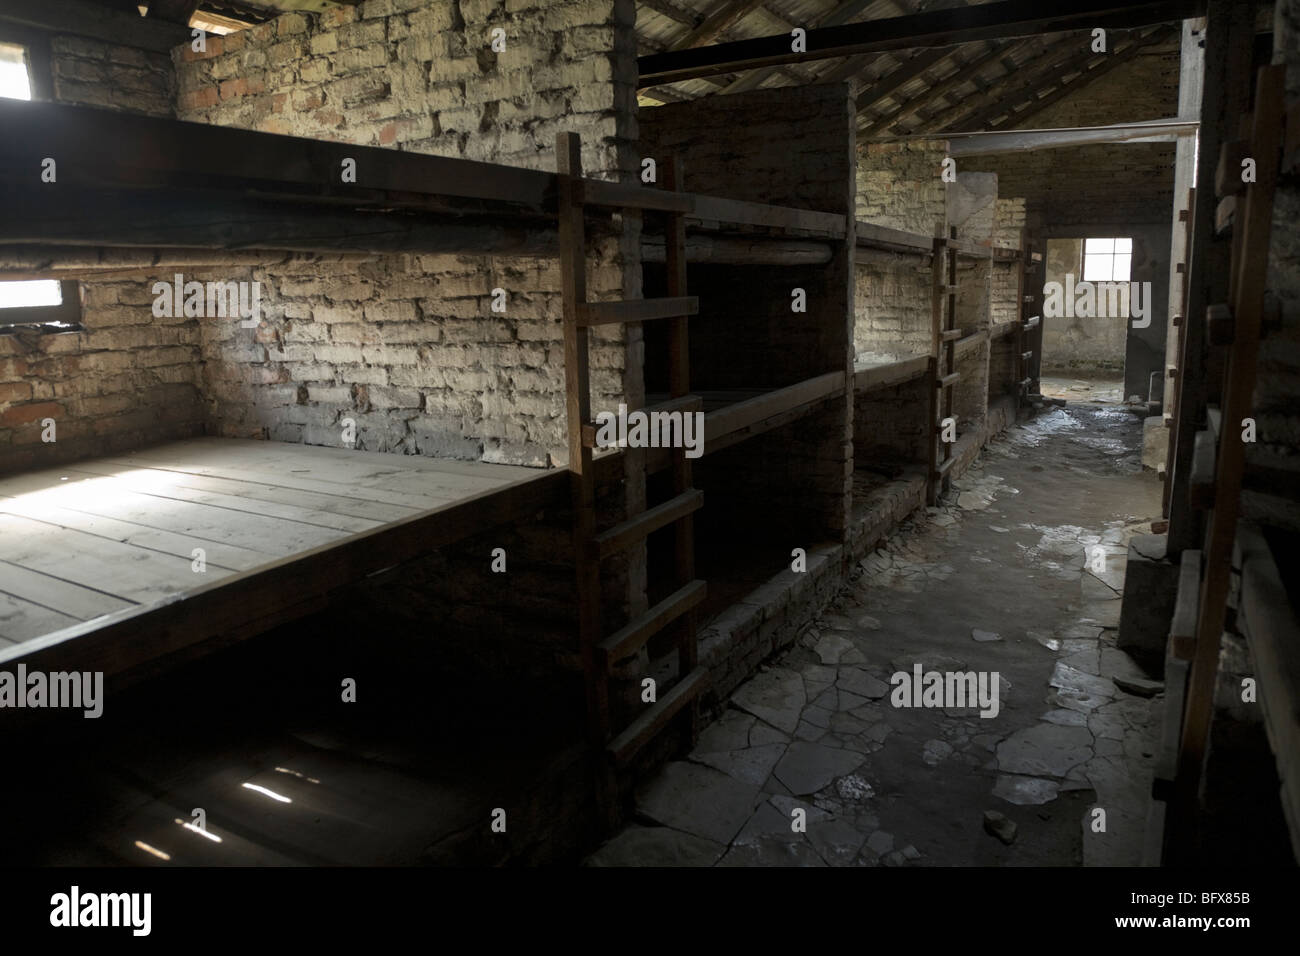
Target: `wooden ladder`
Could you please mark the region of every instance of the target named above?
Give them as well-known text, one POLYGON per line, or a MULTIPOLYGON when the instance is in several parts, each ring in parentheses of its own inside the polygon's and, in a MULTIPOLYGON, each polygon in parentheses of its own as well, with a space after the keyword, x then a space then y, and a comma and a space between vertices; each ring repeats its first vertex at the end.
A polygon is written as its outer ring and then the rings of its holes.
POLYGON ((1019 327, 1017 333, 1017 359, 1016 402, 1018 410, 1026 400, 1037 378, 1034 372, 1034 360, 1039 351, 1042 318, 1039 303, 1041 292, 1041 278, 1042 258, 1035 254, 1022 229, 1017 296, 1019 315, 1019 327), (1031 284, 1027 282, 1027 276, 1038 275, 1031 284))
POLYGON ((942 441, 943 421, 953 415, 953 389, 961 376, 955 371, 955 345, 962 332, 956 327, 957 267, 956 228, 951 228, 948 237, 939 236, 934 239, 931 270, 932 280, 932 330, 930 422, 931 426, 927 499, 928 505, 936 505, 947 486, 949 472, 955 460, 952 443, 942 441))
POLYGON ((1178 804, 1176 830, 1185 832, 1196 814, 1212 715, 1222 633, 1225 626, 1232 560, 1245 468, 1245 451, 1240 422, 1250 416, 1262 326, 1275 186, 1278 177, 1282 144, 1284 67, 1272 66, 1260 69, 1246 155, 1256 160, 1256 182, 1247 184, 1240 182, 1240 166, 1225 169, 1224 157, 1232 158, 1234 143, 1225 143, 1218 179, 1219 192, 1227 192, 1220 203, 1234 205, 1229 305, 1210 305, 1206 317, 1208 348, 1223 350, 1224 376, 1220 409, 1208 408, 1209 427, 1196 434, 1189 488, 1195 506, 1209 510, 1200 567, 1189 566, 1189 576, 1196 575, 1195 628, 1191 640, 1173 640, 1175 652, 1192 656, 1173 788, 1178 804))
POLYGON ((672 449, 672 498, 602 531, 596 529, 593 450, 596 446, 596 428, 591 415, 588 329, 593 325, 668 320, 670 401, 646 410, 695 414, 703 409, 700 397, 689 394, 688 316, 698 312, 698 298, 687 296, 685 214, 693 209, 690 197, 681 195, 682 175, 679 159, 665 165, 666 191, 583 181, 579 135, 562 132, 557 141, 559 238, 562 277, 569 462, 581 656, 586 685, 590 743, 605 754, 598 789, 607 816, 617 795, 615 774, 683 710, 690 714, 692 742, 696 731, 695 703, 708 682, 708 671, 699 666, 694 610, 705 597, 706 583, 695 578, 693 513, 701 507, 704 493, 692 487, 691 463, 682 447, 672 449), (660 211, 666 215, 667 298, 592 303, 587 301, 585 219, 587 206, 660 211), (673 593, 610 635, 601 631, 601 563, 613 555, 642 543, 652 532, 671 526, 675 532, 675 589, 673 593), (610 683, 616 664, 635 654, 657 634, 669 627, 675 627, 679 679, 626 727, 614 728, 610 711, 610 683))
POLYGON ((1181 401, 1183 370, 1187 361, 1185 341, 1186 316, 1190 290, 1189 264, 1191 260, 1196 188, 1189 188, 1187 192, 1187 208, 1179 211, 1180 221, 1184 223, 1184 255, 1179 270, 1183 277, 1179 311, 1173 316, 1172 322, 1177 331, 1174 352, 1176 364, 1169 373, 1173 379, 1171 408, 1162 409, 1162 423, 1169 430, 1165 465, 1161 477, 1164 483, 1162 491, 1162 514, 1168 518, 1170 510, 1170 497, 1173 484, 1171 470, 1177 454, 1177 428, 1173 426, 1177 422, 1181 401))

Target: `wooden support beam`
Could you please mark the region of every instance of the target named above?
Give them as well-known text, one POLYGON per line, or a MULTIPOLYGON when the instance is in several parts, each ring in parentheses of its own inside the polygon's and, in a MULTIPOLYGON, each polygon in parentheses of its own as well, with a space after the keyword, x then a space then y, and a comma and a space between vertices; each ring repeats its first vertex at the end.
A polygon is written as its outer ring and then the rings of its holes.
POLYGON ((625 300, 579 304, 578 321, 580 325, 587 327, 610 324, 623 324, 673 318, 698 314, 699 308, 698 296, 625 300))
POLYGON ((801 230, 826 238, 840 239, 846 235, 846 219, 843 215, 711 196, 693 195, 695 209, 688 218, 738 225, 752 225, 801 230))
MULTIPOLYGON (((758 266, 799 267, 825 265, 833 259, 832 245, 821 241, 761 236, 751 237, 692 234, 686 237, 686 258, 690 263, 758 266)), ((664 263, 666 256, 663 235, 649 234, 643 230, 641 236, 641 262, 664 263)))
MULTIPOLYGON (((649 414, 654 415, 665 414, 693 414, 702 411, 702 399, 699 395, 688 394, 649 406, 642 410, 649 414)), ((597 449, 596 439, 599 429, 593 421, 583 425, 582 432, 584 445, 593 449, 597 449)))
POLYGON ((953 372, 936 379, 936 388, 941 389, 950 388, 960 381, 961 375, 957 372, 953 372))
POLYGON ((845 379, 844 371, 835 371, 760 395, 705 415, 705 449, 709 448, 729 434, 749 428, 772 417, 842 393, 845 379))
POLYGON ((992 3, 810 30, 806 33, 807 53, 793 53, 788 34, 645 56, 638 59, 641 87, 754 68, 900 49, 933 46, 948 46, 980 40, 1101 27, 1114 30, 1199 16, 1205 6, 1203 0, 1167 0, 1122 4, 1109 0, 1081 0, 1063 14, 1036 0, 1005 0, 992 3))
POLYGON ((1215 502, 1215 474, 1216 452, 1214 441, 1208 430, 1200 430, 1195 435, 1193 447, 1191 480, 1189 484, 1190 503, 1194 509, 1205 511, 1213 507, 1215 502))
POLYGON ((694 198, 687 194, 591 179, 583 179, 579 185, 577 192, 578 199, 582 204, 624 209, 628 208, 655 211, 690 213, 694 208, 694 198))

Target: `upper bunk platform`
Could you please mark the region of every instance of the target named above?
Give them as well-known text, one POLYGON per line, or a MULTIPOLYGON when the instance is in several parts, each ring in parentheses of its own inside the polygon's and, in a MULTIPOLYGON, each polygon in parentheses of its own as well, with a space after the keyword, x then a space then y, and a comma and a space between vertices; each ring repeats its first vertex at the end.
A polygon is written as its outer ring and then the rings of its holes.
MULTIPOLYGON (((47 250, 47 257, 88 247, 177 248, 385 254, 405 252, 557 256, 558 174, 469 160, 150 117, 66 104, 0 100, 0 198, 8 212, 0 226, 0 242, 13 252, 47 250), (55 158, 55 181, 41 183, 44 159, 55 158), (343 182, 345 160, 355 171, 355 182, 343 182)), ((684 212, 691 230, 763 238, 843 239, 848 220, 836 214, 582 178, 579 189, 582 203, 608 214, 627 209, 684 212)), ((3 269, 6 278, 18 277, 12 268, 3 269)))
POLYGON ((566 472, 253 440, 202 438, 154 446, 118 456, 83 460, 61 468, 0 479, 0 667, 22 662, 49 670, 101 670, 113 676, 202 643, 230 643, 319 609, 327 593, 369 574, 564 499, 566 472))

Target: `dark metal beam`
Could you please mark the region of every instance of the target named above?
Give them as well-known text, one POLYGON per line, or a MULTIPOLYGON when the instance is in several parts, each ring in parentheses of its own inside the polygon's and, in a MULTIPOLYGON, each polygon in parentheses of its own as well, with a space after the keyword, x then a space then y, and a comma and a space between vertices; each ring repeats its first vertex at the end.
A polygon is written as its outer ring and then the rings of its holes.
POLYGON ((1068 12, 1056 12, 1041 0, 1005 0, 995 3, 808 30, 806 52, 795 54, 788 34, 639 57, 640 85, 647 86, 761 67, 917 47, 944 46, 989 39, 1096 28, 1119 29, 1179 20, 1203 14, 1206 0, 1163 0, 1124 4, 1109 0, 1082 0, 1068 12))

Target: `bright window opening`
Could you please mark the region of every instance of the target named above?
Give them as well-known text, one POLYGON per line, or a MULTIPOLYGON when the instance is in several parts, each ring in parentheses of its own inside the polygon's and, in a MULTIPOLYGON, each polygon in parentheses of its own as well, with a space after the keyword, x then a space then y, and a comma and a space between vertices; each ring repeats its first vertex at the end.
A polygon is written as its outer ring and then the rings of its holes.
POLYGON ((16 44, 0 42, 0 97, 29 100, 33 97, 24 47, 16 44))
POLYGON ((1130 281, 1132 251, 1132 238, 1091 238, 1084 241, 1084 259, 1083 280, 1088 281, 1130 281))
POLYGON ((17 308, 50 307, 62 305, 63 300, 60 280, 48 280, 0 281, 0 309, 17 308))

